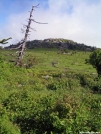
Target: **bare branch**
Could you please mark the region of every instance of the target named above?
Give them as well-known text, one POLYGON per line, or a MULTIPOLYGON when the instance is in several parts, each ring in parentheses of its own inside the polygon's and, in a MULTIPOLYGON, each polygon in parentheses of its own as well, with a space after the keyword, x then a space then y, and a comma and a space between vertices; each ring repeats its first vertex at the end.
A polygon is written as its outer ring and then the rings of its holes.
POLYGON ((41 4, 39 4, 35 6, 32 6, 32 8, 39 8, 37 7, 41 4))
POLYGON ((23 43, 25 42, 23 41, 24 42, 20 42, 16 45, 20 45, 19 46, 15 48, 11 48, 10 50, 16 49, 20 49, 21 48, 23 43))
POLYGON ((25 34, 29 35, 31 34, 27 33, 25 34))
POLYGON ((36 23, 41 24, 49 24, 47 23, 38 22, 33 19, 30 19, 36 23))
MULTIPOLYGON (((28 27, 28 25, 23 24, 23 27, 26 28, 26 27, 31 29, 35 31, 36 31, 34 28, 28 27)), ((31 32, 30 30, 29 32, 31 32)))
POLYGON ((35 29, 30 27, 30 29, 35 30, 33 31, 37 31, 35 29))
POLYGON ((21 29, 22 33, 25 33, 25 30, 23 29, 21 29))
POLYGON ((27 21, 28 23, 28 20, 24 20, 27 21))
POLYGON ((23 24, 23 26, 27 27, 28 25, 23 24))
POLYGON ((10 48, 10 50, 19 49, 22 47, 22 43, 21 45, 15 48, 10 48))

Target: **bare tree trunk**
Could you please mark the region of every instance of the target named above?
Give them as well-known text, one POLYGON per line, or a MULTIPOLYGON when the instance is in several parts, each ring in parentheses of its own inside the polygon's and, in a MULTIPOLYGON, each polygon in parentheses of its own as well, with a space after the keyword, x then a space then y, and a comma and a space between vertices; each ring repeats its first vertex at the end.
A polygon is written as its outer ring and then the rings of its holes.
POLYGON ((32 14, 34 9, 34 6, 32 6, 32 9, 30 13, 30 17, 28 23, 29 24, 24 26, 28 27, 26 29, 25 35, 22 46, 21 47, 21 51, 19 51, 18 58, 15 65, 18 66, 20 63, 23 56, 23 53, 25 49, 27 38, 29 34, 28 35, 30 27, 32 19, 30 18, 32 18, 32 14))
MULTIPOLYGON (((25 35, 22 43, 20 43, 20 45, 16 48, 20 48, 22 50, 19 51, 17 60, 15 64, 17 66, 20 64, 23 57, 23 54, 25 49, 27 38, 29 34, 30 31, 28 30, 31 29, 35 31, 34 29, 30 27, 32 21, 39 24, 46 24, 48 23, 44 23, 38 22, 33 19, 32 20, 32 15, 34 8, 37 8, 39 4, 36 6, 32 6, 32 8, 30 12, 30 16, 28 20, 28 25, 24 25, 24 27, 26 27, 25 35)), ((24 31, 22 28, 21 30, 24 32, 24 31)))

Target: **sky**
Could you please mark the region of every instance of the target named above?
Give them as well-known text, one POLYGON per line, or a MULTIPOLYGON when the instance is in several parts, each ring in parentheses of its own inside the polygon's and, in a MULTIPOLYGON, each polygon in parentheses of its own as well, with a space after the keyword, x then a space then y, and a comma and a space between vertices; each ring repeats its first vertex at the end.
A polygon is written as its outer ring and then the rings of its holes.
POLYGON ((35 5, 39 4, 38 8, 35 8, 35 10, 33 13, 33 19, 40 22, 47 23, 49 24, 37 24, 33 22, 32 21, 31 27, 36 29, 36 32, 32 30, 30 33, 30 38, 29 36, 28 40, 34 40, 36 39, 41 40, 49 38, 62 38, 72 40, 79 43, 83 43, 86 45, 91 46, 95 46, 101 48, 101 0, 0 0, 0 39, 12 37, 12 38, 6 46, 17 43, 24 38, 24 34, 20 32, 22 27, 23 29, 23 24, 28 24, 27 20, 29 17, 29 11, 31 10, 32 6, 37 6, 35 5))

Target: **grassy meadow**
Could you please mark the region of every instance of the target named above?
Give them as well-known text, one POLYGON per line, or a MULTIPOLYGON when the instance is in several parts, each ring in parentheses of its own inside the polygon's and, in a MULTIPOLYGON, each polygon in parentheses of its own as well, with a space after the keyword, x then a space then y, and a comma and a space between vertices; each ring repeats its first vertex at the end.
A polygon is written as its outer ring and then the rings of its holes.
POLYGON ((59 50, 53 49, 33 49, 29 50, 26 50, 23 59, 23 63, 21 63, 21 67, 14 66, 14 62, 17 58, 17 54, 15 50, 0 50, 0 117, 1 115, 0 122, 0 134, 79 134, 82 132, 97 132, 101 133, 101 79, 98 80, 96 70, 90 65, 85 63, 85 59, 89 58, 91 52, 73 51, 68 51, 68 53, 59 53, 59 50))

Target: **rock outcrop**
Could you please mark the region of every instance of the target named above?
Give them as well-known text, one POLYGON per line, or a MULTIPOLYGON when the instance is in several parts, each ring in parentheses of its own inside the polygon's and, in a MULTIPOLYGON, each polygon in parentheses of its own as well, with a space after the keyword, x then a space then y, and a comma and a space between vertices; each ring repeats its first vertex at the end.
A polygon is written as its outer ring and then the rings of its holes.
MULTIPOLYGON (((27 49, 42 48, 55 48, 64 49, 75 50, 90 51, 94 50, 96 48, 94 47, 88 46, 82 43, 82 44, 75 42, 71 40, 60 38, 50 38, 42 40, 37 40, 27 41, 26 46, 27 49)), ((5 47, 5 49, 8 49, 18 47, 18 44, 14 45, 10 45, 9 47, 5 47)))

